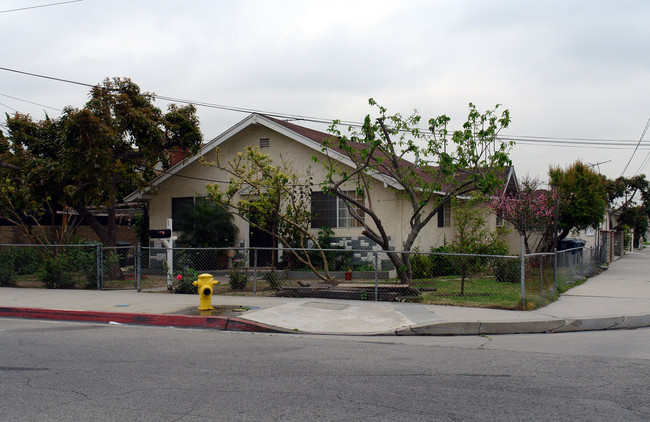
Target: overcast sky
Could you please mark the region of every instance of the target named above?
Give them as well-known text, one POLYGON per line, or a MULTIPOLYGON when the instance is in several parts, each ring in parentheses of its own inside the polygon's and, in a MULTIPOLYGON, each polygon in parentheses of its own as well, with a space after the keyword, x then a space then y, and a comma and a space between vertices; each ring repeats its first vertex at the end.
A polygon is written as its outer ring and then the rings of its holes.
MULTIPOLYGON (((0 0, 0 67, 93 84, 107 77, 131 77, 143 90, 165 96, 257 110, 360 122, 370 110, 366 100, 371 96, 391 111, 408 114, 416 108, 426 119, 446 113, 457 128, 465 121, 469 101, 484 111, 498 103, 511 110, 513 123, 502 135, 517 137, 549 137, 545 143, 519 143, 512 152, 513 163, 520 177, 528 173, 546 180, 548 165, 565 166, 578 159, 591 164, 609 161, 598 168, 612 179, 622 173, 650 117, 650 3, 646 0, 472 1, 255 1, 89 0, 16 11, 9 10, 58 2, 54 0, 0 0), (559 138, 608 140, 566 147, 550 142, 559 138)), ((0 112, 13 113, 15 109, 38 119, 59 115, 59 111, 20 101, 11 96, 61 110, 65 105, 84 106, 89 88, 0 70, 0 112)), ((201 127, 206 141, 213 138, 247 115, 200 106, 201 127)), ((644 160, 650 155, 650 132, 641 144, 625 174, 650 171, 644 160)), ((325 125, 311 127, 325 131, 325 125)))

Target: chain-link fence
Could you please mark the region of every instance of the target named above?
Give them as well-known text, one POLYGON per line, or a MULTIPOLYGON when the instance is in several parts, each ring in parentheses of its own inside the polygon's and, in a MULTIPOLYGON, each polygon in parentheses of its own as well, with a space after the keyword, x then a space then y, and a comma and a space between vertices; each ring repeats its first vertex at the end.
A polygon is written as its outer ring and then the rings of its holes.
POLYGON ((192 282, 202 273, 210 273, 221 283, 214 288, 214 294, 244 294, 370 300, 405 300, 441 304, 503 308, 520 308, 530 302, 547 301, 562 288, 595 273, 602 260, 601 250, 580 248, 554 253, 508 256, 412 252, 399 254, 403 259, 407 254, 409 263, 397 269, 385 251, 337 249, 241 248, 154 248, 131 246, 103 247, 97 244, 60 246, 0 245, 0 285, 57 288, 126 289, 196 293, 192 282))
POLYGON ((207 248, 176 248, 168 250, 161 248, 141 248, 141 285, 143 289, 160 290, 168 289, 181 293, 192 293, 196 290, 191 284, 200 273, 210 273, 221 283, 215 287, 215 294, 249 294, 294 297, 338 298, 364 300, 408 300, 440 303, 515 308, 521 303, 521 258, 514 256, 506 256, 411 252, 400 256, 408 255, 411 271, 402 277, 385 251, 336 249, 238 248, 221 249, 207 248))
POLYGON ((84 244, 82 245, 0 245, 0 286, 40 287, 64 289, 137 289, 136 246, 103 247, 99 244, 84 244))
POLYGON ((98 284, 99 276, 98 254, 101 250, 100 246, 93 244, 81 245, 0 245, 0 286, 38 287, 72 289, 79 288, 97 289, 100 285, 98 284))
POLYGON ((137 250, 137 246, 128 246, 102 247, 99 253, 100 259, 98 261, 98 283, 100 289, 108 290, 121 289, 139 289, 138 280, 137 250))
POLYGON ((583 248, 582 247, 558 251, 554 253, 541 253, 526 255, 522 293, 522 301, 547 301, 555 296, 559 292, 565 291, 569 287, 580 281, 597 273, 604 260, 601 248, 597 247, 583 248))
POLYGON ((420 293, 420 299, 429 303, 472 306, 503 307, 509 308, 517 307, 520 302, 520 292, 521 258, 514 256, 506 256, 442 253, 417 253, 411 254, 410 261, 413 272, 411 286, 420 293))
POLYGON ((604 262, 600 248, 595 247, 589 248, 576 248, 557 252, 557 282, 559 286, 571 284, 584 279, 593 275, 599 270, 601 264, 604 262))

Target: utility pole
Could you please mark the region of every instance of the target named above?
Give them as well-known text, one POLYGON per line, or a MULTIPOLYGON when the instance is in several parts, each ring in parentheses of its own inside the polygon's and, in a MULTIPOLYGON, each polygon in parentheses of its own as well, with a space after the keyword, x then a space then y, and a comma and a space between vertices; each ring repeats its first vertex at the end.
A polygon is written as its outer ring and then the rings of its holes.
POLYGON ((557 251, 558 236, 557 234, 558 230, 559 216, 559 197, 557 192, 557 188, 554 188, 555 193, 554 216, 554 223, 553 240, 553 244, 554 252, 557 251))

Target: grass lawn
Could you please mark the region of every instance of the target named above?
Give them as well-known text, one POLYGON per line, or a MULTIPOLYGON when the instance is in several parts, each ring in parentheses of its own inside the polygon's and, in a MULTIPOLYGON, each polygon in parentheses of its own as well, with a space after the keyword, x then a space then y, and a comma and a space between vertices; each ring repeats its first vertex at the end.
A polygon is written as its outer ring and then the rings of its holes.
POLYGON ((490 275, 478 275, 465 279, 463 296, 461 292, 462 280, 460 276, 448 276, 413 280, 411 286, 420 290, 423 294, 411 300, 419 303, 443 305, 464 306, 503 309, 521 309, 530 310, 545 306, 556 299, 559 294, 580 283, 570 284, 564 281, 569 278, 559 274, 558 281, 558 292, 554 292, 554 282, 552 268, 540 270, 533 268, 526 271, 525 304, 522 305, 520 283, 500 282, 490 275))
POLYGON ((424 279, 416 280, 411 284, 422 291, 421 296, 417 298, 417 302, 429 304, 465 306, 510 309, 516 309, 521 307, 520 290, 520 285, 516 283, 501 283, 489 278, 481 278, 465 279, 464 294, 460 296, 462 279, 452 276, 433 279, 424 279))

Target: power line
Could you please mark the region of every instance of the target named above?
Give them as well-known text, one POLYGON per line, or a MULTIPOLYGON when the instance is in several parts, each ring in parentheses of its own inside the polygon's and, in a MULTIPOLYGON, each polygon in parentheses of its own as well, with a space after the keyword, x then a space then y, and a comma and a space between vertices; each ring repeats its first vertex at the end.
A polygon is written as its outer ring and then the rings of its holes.
POLYGON ((15 112, 17 112, 17 110, 3 103, 0 103, 0 106, 3 106, 15 112))
POLYGON ((0 67, 0 70, 31 76, 46 79, 72 84, 88 87, 95 87, 96 85, 81 82, 65 79, 48 76, 39 74, 22 71, 3 67, 0 67))
MULTIPOLYGON (((175 173, 170 172, 166 170, 156 170, 156 172, 165 174, 172 177, 177 177, 189 179, 216 183, 220 183, 227 184, 231 182, 227 181, 207 178, 183 175, 175 173)), ((306 184, 288 184, 285 186, 310 186, 312 185, 306 184)), ((142 171, 143 169, 141 166, 140 168, 142 171)))
MULTIPOLYGON (((543 146, 578 148, 601 149, 629 149, 635 146, 634 141, 627 141, 623 142, 619 141, 608 141, 604 140, 600 142, 571 141, 557 140, 536 140, 518 139, 515 137, 504 137, 500 136, 496 139, 513 141, 518 145, 543 146)), ((640 148, 644 150, 650 149, 650 145, 647 146, 640 148)))
POLYGON ((16 100, 43 107, 51 109, 58 111, 62 111, 62 109, 57 108, 38 103, 30 101, 16 97, 1 93, 0 92, 0 96, 2 96, 16 100))
POLYGON ((634 174, 640 174, 644 171, 650 160, 650 150, 639 167, 636 173, 634 174))
MULTIPOLYGON (((581 138, 555 137, 520 135, 511 135, 507 136, 498 136, 497 139, 503 141, 513 141, 518 144, 570 147, 585 147, 605 149, 625 149, 634 145, 638 141, 615 139, 581 138)), ((288 120, 325 124, 331 124, 334 119, 321 118, 296 114, 290 114, 278 112, 273 112, 250 108, 231 106, 207 102, 187 100, 185 99, 154 94, 155 99, 198 106, 242 113, 255 113, 288 120)), ((66 83, 93 88, 99 86, 92 84, 23 71, 0 66, 0 70, 66 83)), ((341 124, 353 126, 362 126, 361 122, 339 120, 341 124)))
POLYGON ((632 155, 629 160, 622 172, 621 177, 623 176, 638 149, 638 148, 642 141, 650 125, 650 118, 649 118, 634 151, 633 151, 632 155))
POLYGON ((637 175, 642 173, 647 165, 650 159, 650 151, 649 151, 644 160, 639 167, 636 173, 637 175))
POLYGON ((585 142, 605 142, 610 143, 615 142, 636 144, 637 140, 615 139, 593 138, 582 138, 560 137, 537 136, 523 135, 508 135, 504 136, 500 135, 499 138, 506 140, 529 141, 556 141, 585 142))
POLYGON ((69 0, 71 1, 66 1, 60 2, 41 5, 26 7, 13 9, 5 10, 0 11, 0 13, 7 13, 11 12, 27 10, 32 9, 47 7, 61 5, 71 3, 84 1, 82 0, 69 0))
MULTIPOLYGON (((184 99, 154 94, 154 98, 165 101, 174 102, 224 110, 229 111, 245 113, 253 113, 262 114, 273 117, 277 117, 292 120, 307 121, 307 122, 331 124, 334 119, 329 119, 293 114, 265 111, 257 109, 238 107, 205 102, 188 100, 184 99)), ((98 86, 98 85, 44 75, 4 67, 0 67, 0 70, 51 80, 93 88, 98 86)), ((361 122, 345 121, 341 120, 341 123, 356 126, 362 126, 361 122)))
MULTIPOLYGON (((225 184, 229 183, 229 181, 225 181, 213 179, 198 177, 183 175, 178 174, 174 173, 164 170, 156 170, 157 172, 169 175, 170 176, 184 178, 194 180, 204 181, 218 183, 225 183, 225 184)), ((143 168, 140 169, 143 170, 143 168)))

